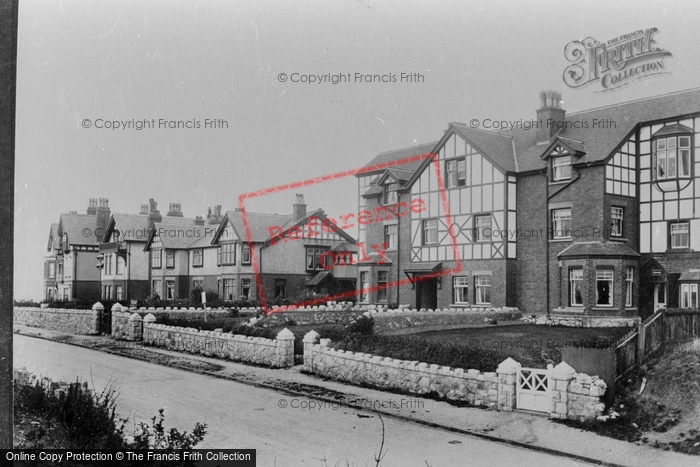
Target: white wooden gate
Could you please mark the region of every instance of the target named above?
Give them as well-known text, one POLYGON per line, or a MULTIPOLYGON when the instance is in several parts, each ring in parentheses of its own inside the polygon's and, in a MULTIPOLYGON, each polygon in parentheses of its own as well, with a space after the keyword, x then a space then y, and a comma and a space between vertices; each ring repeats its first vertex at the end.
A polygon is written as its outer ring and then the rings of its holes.
POLYGON ((519 368, 517 374, 517 392, 516 407, 520 409, 540 412, 549 413, 551 409, 551 395, 549 391, 549 369, 519 368))

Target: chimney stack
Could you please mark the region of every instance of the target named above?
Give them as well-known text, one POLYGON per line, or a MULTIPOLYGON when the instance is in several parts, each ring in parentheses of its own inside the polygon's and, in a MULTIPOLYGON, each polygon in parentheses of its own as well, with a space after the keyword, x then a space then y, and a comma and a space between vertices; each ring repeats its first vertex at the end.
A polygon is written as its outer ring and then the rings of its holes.
POLYGON ((152 197, 149 201, 149 210, 148 214, 149 224, 149 228, 152 228, 154 223, 161 222, 162 218, 157 208, 157 203, 152 197))
POLYGON ((295 223, 301 219, 306 216, 306 209, 307 205, 305 203, 304 194, 296 194, 296 198, 297 202, 293 204, 293 217, 292 222, 295 223))
POLYGON ((205 225, 204 224, 204 220, 202 216, 196 216, 194 221, 194 225, 201 226, 205 225))
POLYGON ((220 224, 223 219, 222 210, 222 205, 216 205, 213 209, 209 207, 207 216, 208 224, 213 225, 220 224))
POLYGON ((565 127, 566 120, 565 117, 566 112, 561 107, 561 95, 558 91, 542 91, 540 94, 540 103, 541 107, 536 112, 538 121, 537 136, 537 143, 542 144, 549 143, 553 137, 565 127))
POLYGON ((183 217, 183 213, 181 211, 181 204, 179 203, 170 203, 169 206, 169 210, 167 214, 168 217, 183 217))
POLYGON ((140 214, 143 215, 148 215, 149 213, 149 205, 147 204, 141 204, 140 214))
MULTIPOLYGON (((96 232, 104 235, 108 225, 111 214, 109 206, 109 200, 106 198, 99 198, 99 204, 96 210, 97 219, 96 222, 96 232)), ((101 241, 101 235, 98 235, 98 241, 101 241)))
POLYGON ((90 198, 89 201, 89 205, 87 210, 87 214, 90 215, 96 215, 97 213, 97 199, 95 198, 90 198))

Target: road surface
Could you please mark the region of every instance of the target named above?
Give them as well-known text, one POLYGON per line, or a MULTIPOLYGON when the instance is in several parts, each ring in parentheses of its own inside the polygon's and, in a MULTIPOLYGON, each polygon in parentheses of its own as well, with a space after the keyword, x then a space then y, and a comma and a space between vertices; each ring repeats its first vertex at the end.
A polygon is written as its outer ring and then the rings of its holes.
MULTIPOLYGON (((375 466, 374 455, 379 449, 382 436, 382 423, 376 415, 346 407, 319 407, 320 401, 286 395, 270 390, 83 348, 15 334, 14 345, 14 367, 27 367, 30 372, 57 380, 75 381, 76 377, 100 390, 112 383, 118 392, 118 411, 132 422, 146 421, 156 414, 159 408, 165 408, 165 426, 190 431, 196 422, 206 423, 209 431, 200 448, 257 448, 258 466, 375 466), (317 404, 314 409, 302 408, 317 404)), ((577 461, 385 417, 385 456, 382 467, 515 466, 559 467, 588 465, 577 461)))

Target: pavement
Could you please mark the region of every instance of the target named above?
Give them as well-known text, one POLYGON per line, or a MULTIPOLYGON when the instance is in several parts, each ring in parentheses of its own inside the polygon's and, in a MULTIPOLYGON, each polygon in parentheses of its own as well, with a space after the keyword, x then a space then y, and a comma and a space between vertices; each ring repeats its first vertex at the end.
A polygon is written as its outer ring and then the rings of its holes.
POLYGON ((391 417, 461 434, 565 457, 593 464, 617 466, 699 466, 700 460, 696 457, 605 437, 549 420, 546 416, 518 411, 506 412, 469 407, 458 407, 445 402, 354 386, 324 379, 301 372, 301 366, 285 369, 274 369, 249 365, 151 347, 143 347, 137 342, 114 341, 110 336, 82 336, 16 325, 15 333, 52 340, 175 367, 237 382, 275 390, 286 394, 300 396, 356 409, 361 409, 391 417))

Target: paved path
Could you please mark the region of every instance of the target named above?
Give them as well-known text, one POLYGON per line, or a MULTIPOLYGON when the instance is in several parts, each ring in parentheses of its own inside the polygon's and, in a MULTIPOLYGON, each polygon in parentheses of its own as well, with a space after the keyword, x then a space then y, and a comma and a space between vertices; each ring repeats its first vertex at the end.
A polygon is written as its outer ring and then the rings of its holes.
MULTIPOLYGON (((307 410, 289 407, 321 402, 311 399, 284 395, 271 390, 50 341, 15 335, 15 366, 25 366, 33 373, 71 381, 77 377, 92 383, 98 390, 112 383, 119 393, 118 406, 122 414, 138 421, 154 415, 161 406, 165 409, 166 424, 182 430, 190 430, 195 421, 207 422, 209 433, 201 447, 217 448, 230 447, 258 449, 258 466, 315 466, 354 465, 374 465, 373 457, 381 441, 381 422, 377 416, 345 407, 329 406, 307 410)), ((386 455, 382 466, 461 466, 465 465, 574 466, 587 465, 572 460, 466 436, 386 417, 386 455)))

